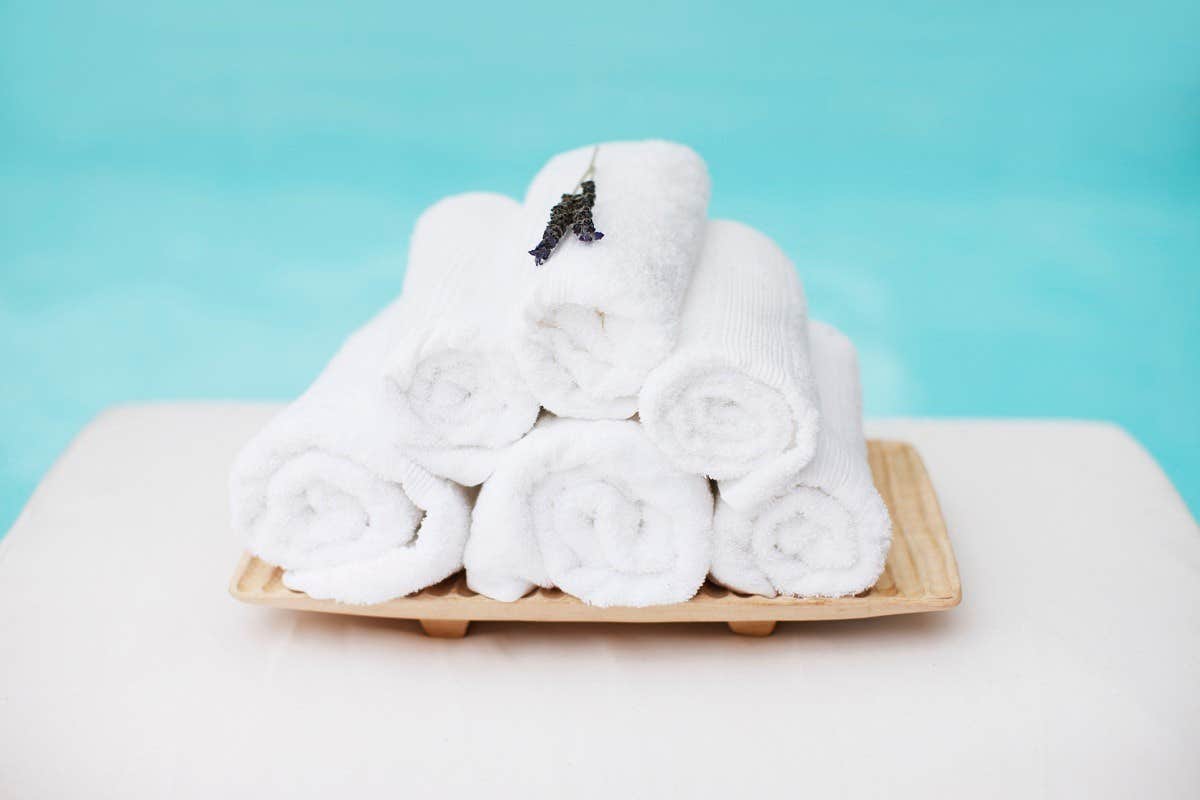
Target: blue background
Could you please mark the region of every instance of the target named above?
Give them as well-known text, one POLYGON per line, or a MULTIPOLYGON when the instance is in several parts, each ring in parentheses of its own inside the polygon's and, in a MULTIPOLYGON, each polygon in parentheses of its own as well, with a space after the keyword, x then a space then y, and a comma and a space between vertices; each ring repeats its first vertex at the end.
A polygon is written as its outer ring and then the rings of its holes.
POLYGON ((5 531, 43 472, 86 420, 110 403, 177 398, 286 398, 299 392, 345 335, 398 290, 411 223, 422 208, 445 194, 478 188, 517 193, 552 153, 595 140, 653 136, 687 141, 707 158, 714 180, 713 215, 747 220, 777 238, 799 265, 815 314, 846 328, 862 349, 869 414, 1047 416, 1115 419, 1149 446, 1195 510, 1200 507, 1200 69, 1200 5, 1193 3, 882 3, 748 5, 731 3, 418 4, 164 3, 83 5, 29 2, 0 4, 0 531, 5 531))

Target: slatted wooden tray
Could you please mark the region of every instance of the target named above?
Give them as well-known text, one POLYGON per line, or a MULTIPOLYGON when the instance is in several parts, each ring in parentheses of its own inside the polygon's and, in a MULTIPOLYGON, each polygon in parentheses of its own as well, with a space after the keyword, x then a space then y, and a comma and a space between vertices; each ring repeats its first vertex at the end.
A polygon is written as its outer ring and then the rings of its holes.
POLYGON ((282 570, 247 554, 241 558, 229 588, 234 597, 245 602, 294 610, 419 620, 426 635, 449 638, 464 636, 471 621, 500 620, 539 622, 726 622, 735 633, 759 636, 771 634, 777 622, 859 618, 945 610, 961 601, 961 587, 956 562, 933 487, 920 456, 909 443, 871 440, 868 450, 875 482, 892 515, 894 539, 884 572, 874 587, 858 596, 839 598, 769 598, 741 595, 709 582, 704 585, 696 597, 686 603, 642 608, 593 608, 557 589, 539 590, 513 603, 497 602, 469 590, 462 572, 416 594, 370 606, 348 605, 329 600, 317 600, 282 585, 282 570))

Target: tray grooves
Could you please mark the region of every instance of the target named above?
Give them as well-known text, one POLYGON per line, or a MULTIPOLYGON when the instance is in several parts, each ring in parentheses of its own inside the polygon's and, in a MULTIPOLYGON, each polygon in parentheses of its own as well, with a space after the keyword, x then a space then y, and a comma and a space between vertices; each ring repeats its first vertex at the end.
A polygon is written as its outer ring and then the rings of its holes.
MULTIPOLYGON (((929 553, 928 542, 923 533, 927 528, 923 507, 910 495, 919 490, 910 479, 903 487, 897 487, 897 491, 905 492, 911 496, 905 498, 906 502, 898 502, 897 506, 906 514, 905 527, 912 535, 905 537, 913 567, 921 586, 930 587, 930 577, 940 571, 940 564, 936 563, 936 554, 929 553), (912 557, 914 550, 920 551, 921 558, 912 557), (931 555, 935 557, 933 562, 928 561, 931 555)), ((898 481, 897 475, 913 475, 915 464, 901 452, 892 451, 888 457, 895 463, 889 472, 890 478, 889 482, 895 485, 898 481)))
POLYGON ((271 571, 266 582, 262 585, 261 590, 264 594, 273 594, 282 591, 289 591, 283 584, 282 577, 283 577, 281 569, 276 568, 271 571))
POLYGON ((246 567, 238 586, 244 591, 261 593, 273 574, 277 571, 276 567, 246 555, 245 561, 246 567))
POLYGON ((922 497, 919 506, 923 522, 913 534, 921 537, 931 554, 931 562, 935 557, 942 568, 930 575, 930 587, 941 597, 961 597, 961 588, 955 559, 947 534, 943 513, 924 464, 914 450, 910 450, 904 454, 906 459, 911 462, 914 471, 919 471, 922 481, 921 491, 922 497))
POLYGON ((454 582, 454 594, 467 598, 478 596, 475 592, 469 588, 465 573, 459 573, 454 582))
POLYGON ((897 596, 898 591, 891 570, 890 561, 885 567, 883 572, 873 588, 867 593, 873 593, 880 596, 889 597, 897 596))
POLYGON ((914 475, 909 462, 895 448, 878 448, 883 463, 884 485, 886 494, 885 501, 892 512, 893 526, 904 531, 907 535, 893 537, 893 557, 888 559, 898 595, 915 596, 923 595, 926 575, 922 569, 924 550, 920 545, 917 534, 921 523, 920 515, 914 517, 914 504, 911 492, 914 475))

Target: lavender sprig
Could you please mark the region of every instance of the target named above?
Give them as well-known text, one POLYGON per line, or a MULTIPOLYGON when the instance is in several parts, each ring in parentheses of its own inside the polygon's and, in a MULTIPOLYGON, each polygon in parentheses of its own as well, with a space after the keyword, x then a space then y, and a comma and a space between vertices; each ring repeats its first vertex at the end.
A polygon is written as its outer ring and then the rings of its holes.
POLYGON ((549 258, 569 228, 580 240, 586 242, 598 241, 604 237, 603 233, 595 229, 592 212, 596 196, 595 182, 589 178, 595 172, 595 162, 599 147, 597 146, 593 151, 590 163, 579 183, 580 190, 579 194, 562 194, 560 201, 551 210, 550 218, 545 228, 541 239, 534 249, 527 252, 534 257, 536 266, 540 266, 549 258))

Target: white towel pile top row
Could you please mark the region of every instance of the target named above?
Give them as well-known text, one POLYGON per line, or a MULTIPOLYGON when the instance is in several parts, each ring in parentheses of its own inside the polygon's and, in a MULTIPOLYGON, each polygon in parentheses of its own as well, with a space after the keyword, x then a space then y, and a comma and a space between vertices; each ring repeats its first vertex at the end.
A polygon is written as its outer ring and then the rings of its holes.
POLYGON ((652 141, 608 143, 555 156, 533 179, 523 204, 494 193, 450 196, 427 210, 415 225, 402 295, 349 338, 308 390, 247 443, 231 471, 232 521, 256 556, 283 568, 285 585, 315 597, 368 605, 418 591, 465 567, 471 588, 498 601, 516 601, 536 586, 556 586, 590 604, 640 606, 687 601, 709 576, 736 591, 763 595, 840 596, 869 589, 883 569, 892 529, 867 463, 857 356, 849 339, 827 325, 811 321, 793 263, 768 237, 741 223, 708 220, 709 177, 702 159, 682 144, 652 141), (588 244, 567 235, 541 268, 527 253, 561 194, 573 191, 594 155, 597 190, 594 217, 605 238, 588 244))

